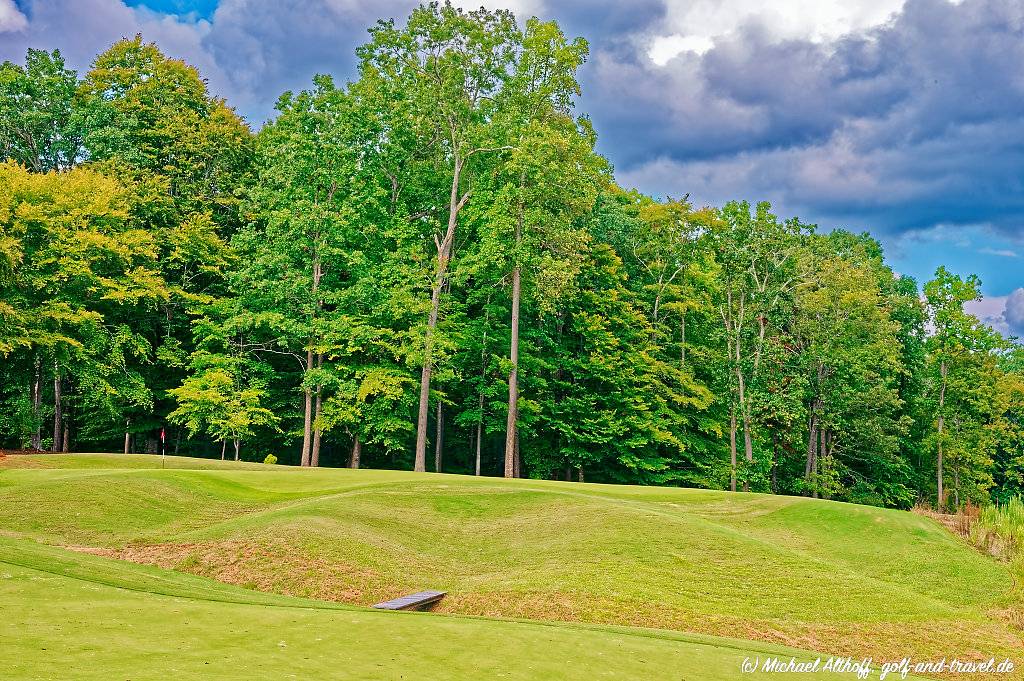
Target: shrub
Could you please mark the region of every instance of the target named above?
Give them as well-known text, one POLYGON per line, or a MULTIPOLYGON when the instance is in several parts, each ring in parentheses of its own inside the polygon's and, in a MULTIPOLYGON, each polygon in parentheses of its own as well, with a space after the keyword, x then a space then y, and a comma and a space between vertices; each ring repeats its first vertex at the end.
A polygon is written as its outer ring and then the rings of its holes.
POLYGON ((267 464, 276 464, 278 460, 276 456, 272 454, 268 454, 262 463, 267 464))

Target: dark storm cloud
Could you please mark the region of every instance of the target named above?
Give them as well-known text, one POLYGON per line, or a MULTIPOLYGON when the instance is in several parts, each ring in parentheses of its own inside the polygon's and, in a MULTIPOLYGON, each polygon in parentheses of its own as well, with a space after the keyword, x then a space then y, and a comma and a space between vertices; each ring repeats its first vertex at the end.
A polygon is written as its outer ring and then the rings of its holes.
POLYGON ((664 0, 637 0, 633 2, 623 2, 619 0, 570 0, 548 2, 541 14, 542 19, 555 19, 567 34, 583 36, 603 50, 611 49, 618 45, 628 44, 630 49, 624 50, 624 54, 633 54, 631 38, 645 33, 665 20, 666 6, 664 0))
POLYGON ((647 61, 597 58, 600 89, 589 103, 606 149, 618 162, 620 174, 650 190, 719 202, 731 196, 774 198, 787 212, 894 232, 942 223, 991 223, 1004 230, 1019 232, 1023 218, 1024 124, 1024 4, 1011 0, 968 0, 956 5, 944 0, 911 0, 890 23, 864 33, 821 44, 798 40, 776 41, 764 26, 742 26, 703 55, 682 54, 661 68, 647 61))
POLYGON ((315 73, 331 73, 345 80, 354 74, 355 48, 368 39, 367 29, 381 16, 406 16, 412 2, 311 0, 277 0, 270 2, 243 0, 222 0, 210 20, 185 20, 141 8, 130 9, 117 0, 28 0, 20 5, 30 24, 26 30, 0 33, 0 59, 22 60, 27 47, 60 48, 72 66, 84 71, 95 55, 120 38, 142 33, 145 39, 157 42, 166 53, 186 60, 198 67, 214 89, 257 125, 272 115, 274 102, 284 90, 307 87, 315 73))
POLYGON ((245 0, 222 0, 212 19, 213 29, 202 39, 202 44, 224 71, 232 75, 232 86, 247 102, 247 111, 257 124, 270 115, 273 103, 283 91, 306 88, 315 73, 329 73, 344 81, 353 77, 355 70, 355 48, 369 40, 367 31, 380 17, 405 17, 411 7, 411 3, 372 0, 345 2, 326 0, 280 0, 273 2, 252 2, 245 0))

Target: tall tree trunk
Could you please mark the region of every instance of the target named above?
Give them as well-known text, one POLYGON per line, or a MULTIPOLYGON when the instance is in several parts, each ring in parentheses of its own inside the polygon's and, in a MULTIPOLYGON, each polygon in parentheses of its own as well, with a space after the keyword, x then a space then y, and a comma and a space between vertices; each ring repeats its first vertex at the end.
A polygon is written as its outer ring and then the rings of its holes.
POLYGON ((439 398, 436 407, 435 430, 435 472, 441 473, 442 469, 443 441, 444 433, 443 403, 439 398))
MULTIPOLYGON (((736 352, 736 373, 738 385, 739 406, 742 419, 745 457, 748 464, 752 463, 752 440, 750 430, 750 413, 749 406, 746 399, 744 374, 740 365, 741 357, 741 345, 738 337, 735 344, 736 352)), ((746 478, 749 473, 749 465, 743 483, 743 492, 749 492, 749 480, 746 478)))
MULTIPOLYGON (((817 478, 818 467, 817 465, 821 458, 828 454, 827 441, 827 428, 823 427, 819 427, 820 445, 818 454, 815 458, 815 465, 814 469, 815 477, 817 478)), ((818 488, 816 487, 814 496, 816 499, 819 495, 818 488)))
MULTIPOLYGON (((508 409, 506 429, 505 452, 505 477, 513 477, 513 452, 516 440, 518 412, 518 366, 519 344, 520 301, 521 291, 521 269, 518 264, 513 272, 511 326, 511 338, 508 409)), ((519 230, 517 226, 517 243, 519 239, 519 230)))
POLYGON ((432 338, 437 322, 442 280, 436 280, 433 286, 431 308, 428 324, 424 363, 421 372, 420 396, 417 423, 417 436, 415 453, 414 468, 415 472, 425 472, 425 458, 430 386, 432 370, 432 338))
MULTIPOLYGON (((311 464, 311 454, 313 435, 313 397, 311 388, 307 387, 304 390, 304 421, 302 450, 299 464, 305 468, 311 464)), ((312 265, 313 270, 312 277, 311 295, 314 300, 314 310, 319 310, 319 303, 318 292, 322 271, 319 259, 319 253, 314 253, 312 265)), ((307 349, 305 369, 307 374, 314 368, 314 354, 312 348, 313 337, 308 340, 310 345, 307 349)), ((314 323, 316 312, 314 311, 314 323)))
POLYGON ((174 456, 179 456, 179 451, 181 436, 181 431, 179 427, 175 432, 174 456))
POLYGON ((959 466, 954 466, 954 500, 955 510, 959 510, 960 506, 960 487, 959 470, 959 466))
POLYGON ((129 429, 130 425, 130 420, 126 421, 124 443, 124 454, 130 454, 130 433, 129 429))
POLYGON ((222 448, 220 457, 222 461, 223 460, 225 459, 226 447, 226 439, 222 439, 222 448))
POLYGON ((522 477, 522 466, 520 446, 520 439, 517 431, 514 444, 514 460, 513 477, 518 478, 522 477))
MULTIPOLYGON (((475 464, 475 475, 480 477, 481 471, 481 462, 482 430, 484 410, 484 383, 486 379, 487 361, 486 350, 487 334, 486 323, 482 338, 481 361, 481 380, 478 392, 478 405, 479 415, 477 425, 476 441, 475 464)), ((486 322, 489 322, 489 312, 486 318, 486 322)))
POLYGON ((747 469, 747 474, 745 477, 743 485, 743 491, 750 492, 749 474, 752 469, 751 465, 753 461, 752 450, 751 421, 748 407, 744 412, 743 421, 744 440, 745 458, 748 464, 747 469))
POLYGON ((582 465, 578 467, 578 482, 582 483, 585 481, 584 478, 584 471, 582 465))
MULTIPOLYGON (((307 467, 310 465, 312 435, 313 401, 313 394, 311 388, 307 387, 304 390, 304 417, 303 440, 300 461, 300 466, 307 467)), ((307 371, 313 367, 313 354, 312 349, 307 349, 306 366, 307 371)))
POLYGON ((730 491, 735 492, 737 488, 737 445, 736 440, 737 430, 737 422, 735 410, 735 404, 730 407, 730 460, 731 466, 730 491))
POLYGON ((59 373, 59 368, 55 365, 54 388, 54 416, 53 441, 51 451, 58 452, 62 450, 63 420, 63 407, 61 390, 62 388, 62 380, 59 373))
POLYGON ((815 481, 815 486, 813 492, 812 497, 816 499, 819 498, 819 491, 817 482, 818 474, 818 456, 816 455, 812 463, 812 475, 815 481))
MULTIPOLYGON (((322 431, 319 425, 322 407, 322 391, 319 385, 316 390, 313 424, 312 423, 313 430, 310 461, 311 467, 318 467, 321 447, 322 431)), ((322 365, 323 354, 317 354, 317 366, 319 369, 322 365)))
POLYGON ((41 406, 41 360, 37 354, 34 361, 34 375, 32 387, 32 394, 33 416, 36 427, 31 438, 31 445, 32 449, 37 451, 41 450, 42 436, 42 425, 40 416, 41 406))
MULTIPOLYGON (((730 491, 735 492, 737 479, 737 454, 736 431, 736 397, 729 378, 730 418, 730 491)), ((727 290, 727 306, 721 309, 721 315, 724 323, 727 348, 727 356, 731 364, 734 356, 733 348, 732 301, 731 290, 727 290)))
MULTIPOLYGON (((817 444, 818 440, 817 433, 818 426, 817 421, 817 416, 812 407, 812 412, 809 418, 809 432, 807 456, 805 467, 805 480, 808 484, 812 484, 812 473, 816 470, 815 466, 815 462, 817 451, 817 444)), ((813 482, 816 489, 816 481, 813 482)))
MULTIPOLYGON (((320 428, 314 426, 311 448, 310 463, 310 467, 318 467, 321 448, 322 432, 320 428)), ((315 398, 315 403, 314 422, 320 417, 321 409, 321 396, 319 388, 315 398)))
POLYGON ((476 439, 475 464, 474 471, 474 476, 480 476, 481 472, 481 451, 482 429, 482 423, 478 422, 477 426, 476 439))
POLYGON ((515 456, 514 448, 518 446, 517 434, 519 389, 518 384, 519 330, 520 318, 521 288, 522 270, 519 251, 522 241, 522 231, 525 207, 522 196, 525 184, 525 173, 520 173, 520 198, 518 206, 518 214, 515 231, 516 260, 512 279, 511 324, 509 388, 504 459, 504 477, 519 476, 515 470, 518 466, 513 460, 515 456))
POLYGON ((61 451, 65 453, 70 452, 70 418, 66 417, 64 420, 64 422, 61 451))
POLYGON ((940 512, 944 511, 945 505, 945 497, 943 485, 943 441, 944 419, 944 400, 946 388, 947 370, 947 366, 944 358, 940 363, 941 385, 939 399, 939 409, 937 427, 937 505, 940 512))
POLYGON ((459 212, 470 194, 458 195, 464 159, 456 155, 451 189, 447 230, 443 239, 435 242, 438 253, 437 267, 432 288, 431 304, 426 335, 420 388, 414 468, 418 472, 424 472, 428 418, 430 385, 433 365, 433 339, 439 314, 440 296, 446 277, 459 212))
POLYGON ((353 469, 359 469, 360 465, 361 451, 361 442, 359 436, 355 435, 350 461, 350 467, 353 469))
POLYGON ((233 441, 234 447, 234 460, 239 462, 240 456, 240 439, 235 437, 233 441))

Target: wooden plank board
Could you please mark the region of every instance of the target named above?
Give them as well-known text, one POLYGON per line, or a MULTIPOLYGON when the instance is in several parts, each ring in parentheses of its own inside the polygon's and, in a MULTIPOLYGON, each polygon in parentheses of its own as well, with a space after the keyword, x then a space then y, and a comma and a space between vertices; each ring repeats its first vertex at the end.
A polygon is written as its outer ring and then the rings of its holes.
POLYGON ((417 609, 435 603, 445 596, 447 592, 439 591, 423 591, 373 605, 373 608, 389 610, 404 610, 417 609))

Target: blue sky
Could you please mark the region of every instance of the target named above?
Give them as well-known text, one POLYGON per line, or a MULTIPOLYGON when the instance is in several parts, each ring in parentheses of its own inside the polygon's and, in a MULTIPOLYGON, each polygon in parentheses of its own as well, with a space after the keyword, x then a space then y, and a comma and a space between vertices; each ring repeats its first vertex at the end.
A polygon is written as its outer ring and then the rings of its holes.
MULTIPOLYGON (((614 163, 619 182, 656 195, 689 196, 697 203, 719 205, 730 198, 769 199, 781 215, 797 215, 822 227, 869 231, 882 241, 890 261, 898 271, 926 280, 938 265, 981 276, 986 299, 975 309, 997 327, 1024 335, 1024 160, 1024 8, 1018 0, 806 0, 767 3, 756 0, 485 0, 485 5, 558 20, 568 32, 588 38, 592 55, 580 74, 584 90, 578 109, 592 117, 600 137, 600 149, 614 163)), ((214 89, 257 126, 272 115, 272 104, 283 90, 305 88, 314 73, 327 71, 342 79, 352 76, 353 52, 377 17, 405 17, 413 3, 407 0, 0 0, 0 59, 22 60, 26 47, 61 48, 73 67, 82 69, 113 40, 138 33, 198 67, 214 89)))
POLYGON ((186 15, 193 12, 198 17, 205 19, 211 19, 219 0, 128 0, 125 4, 131 7, 145 7, 161 13, 176 15, 186 15))

